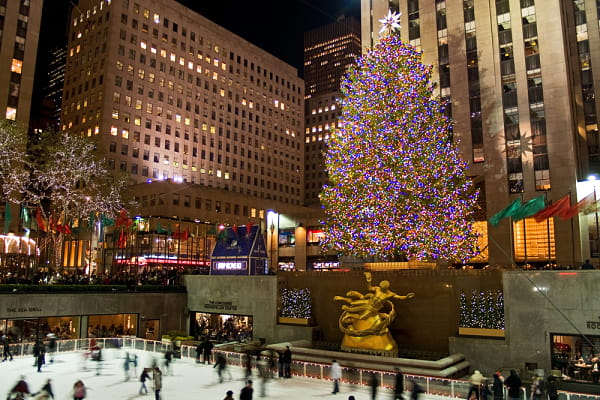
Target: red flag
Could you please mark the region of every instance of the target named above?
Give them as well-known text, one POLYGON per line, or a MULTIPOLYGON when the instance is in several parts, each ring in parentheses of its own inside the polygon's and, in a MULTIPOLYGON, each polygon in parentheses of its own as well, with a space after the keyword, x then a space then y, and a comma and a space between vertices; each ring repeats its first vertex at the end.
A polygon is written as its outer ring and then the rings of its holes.
POLYGON ((595 193, 591 193, 585 197, 573 206, 557 215, 562 219, 565 220, 573 217, 578 214, 581 209, 590 205, 595 201, 595 193))
POLYGON ((127 213, 125 210, 121 210, 118 217, 117 218, 116 223, 116 227, 122 227, 120 226, 128 227, 132 225, 132 221, 127 217, 127 213))
POLYGON ((570 209, 570 196, 568 193, 566 196, 555 202, 549 205, 545 208, 536 213, 534 216, 535 219, 538 223, 553 216, 558 215, 567 211, 570 209))
POLYGON ((36 213, 35 218, 36 216, 36 222, 40 231, 46 231, 46 223, 43 217, 42 216, 41 210, 38 206, 36 209, 36 213))
POLYGON ((246 235, 250 235, 253 224, 252 220, 251 222, 250 220, 246 225, 246 235))
POLYGON ((185 241, 188 240, 189 236, 189 226, 185 231, 180 234, 180 239, 181 241, 185 241))
POLYGON ((121 230, 118 241, 117 242, 117 247, 120 248, 125 248, 126 246, 126 236, 124 232, 124 230, 121 230))

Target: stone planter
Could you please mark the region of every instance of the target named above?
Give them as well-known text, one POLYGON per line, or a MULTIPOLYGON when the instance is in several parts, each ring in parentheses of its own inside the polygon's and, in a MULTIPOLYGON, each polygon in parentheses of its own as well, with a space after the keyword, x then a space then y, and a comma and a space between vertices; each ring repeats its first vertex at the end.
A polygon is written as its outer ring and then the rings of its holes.
POLYGON ((475 328, 459 327, 459 336, 473 336, 486 337, 490 337, 505 338, 505 331, 502 329, 497 329, 475 328))
POLYGON ((313 321, 312 318, 301 318, 283 317, 279 317, 278 319, 278 323, 281 324, 297 325, 308 326, 312 325, 313 321))

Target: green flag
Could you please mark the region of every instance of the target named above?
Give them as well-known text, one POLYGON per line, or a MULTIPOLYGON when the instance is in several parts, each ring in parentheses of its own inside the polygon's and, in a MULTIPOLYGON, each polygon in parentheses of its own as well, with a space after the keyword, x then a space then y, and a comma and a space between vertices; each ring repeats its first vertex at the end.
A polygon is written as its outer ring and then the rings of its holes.
POLYGON ((513 220, 517 221, 525 218, 535 214, 539 211, 545 208, 545 198, 543 195, 530 200, 524 204, 517 210, 512 214, 513 220))
POLYGON ((7 234, 9 231, 10 224, 12 220, 12 217, 10 208, 10 204, 7 200, 5 206, 4 225, 4 234, 7 234))
POLYGON ((491 217, 490 217, 489 221, 492 226, 497 226, 502 218, 506 218, 512 216, 515 212, 521 208, 521 199, 519 198, 514 201, 507 207, 491 217))
POLYGON ((28 227, 30 223, 30 215, 28 210, 26 206, 22 205, 21 208, 21 215, 22 223, 24 227, 28 227))
POLYGON ((158 220, 156 231, 159 234, 163 234, 167 233, 167 230, 161 226, 160 220, 159 222, 158 220))

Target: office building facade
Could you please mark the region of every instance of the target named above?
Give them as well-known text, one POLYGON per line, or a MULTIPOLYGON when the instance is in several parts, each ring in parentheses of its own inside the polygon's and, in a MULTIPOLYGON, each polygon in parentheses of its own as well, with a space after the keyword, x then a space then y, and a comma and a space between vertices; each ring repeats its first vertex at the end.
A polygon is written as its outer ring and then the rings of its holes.
POLYGON ((348 68, 360 54, 360 23, 355 18, 342 16, 336 21, 305 33, 304 40, 305 118, 305 204, 309 206, 320 206, 319 194, 323 186, 327 181, 327 175, 323 161, 323 154, 326 150, 325 143, 329 136, 335 129, 340 112, 337 101, 340 96, 340 83, 348 68))
POLYGON ((438 94, 447 104, 446 113, 454 120, 453 133, 473 178, 480 190, 480 210, 476 228, 483 236, 481 263, 502 266, 536 264, 580 265, 585 258, 598 257, 597 231, 590 216, 580 215, 567 220, 554 217, 538 223, 531 217, 514 223, 506 219, 494 228, 485 220, 519 198, 524 202, 543 195, 548 204, 570 194, 572 204, 590 192, 590 188, 583 189, 577 184, 598 170, 598 135, 594 89, 598 85, 593 66, 600 49, 597 4, 591 1, 577 0, 573 1, 497 0, 492 2, 475 0, 362 0, 361 7, 363 50, 371 47, 378 41, 379 21, 390 8, 401 13, 401 35, 405 40, 423 51, 423 61, 434 66, 433 78, 438 84, 438 94))
POLYGON ((16 1, 0 0, 0 57, 3 67, 0 71, 0 108, 2 117, 19 122, 24 125, 28 125, 32 98, 33 82, 42 13, 43 0, 20 0, 16 1))
POLYGON ((188 182, 227 190, 233 194, 273 200, 289 204, 300 204, 304 195, 301 170, 303 151, 303 84, 295 69, 257 47, 173 1, 118 1, 83 1, 73 10, 70 25, 61 128, 97 138, 100 152, 105 155, 114 172, 130 173, 133 182, 170 179, 176 182, 188 182))

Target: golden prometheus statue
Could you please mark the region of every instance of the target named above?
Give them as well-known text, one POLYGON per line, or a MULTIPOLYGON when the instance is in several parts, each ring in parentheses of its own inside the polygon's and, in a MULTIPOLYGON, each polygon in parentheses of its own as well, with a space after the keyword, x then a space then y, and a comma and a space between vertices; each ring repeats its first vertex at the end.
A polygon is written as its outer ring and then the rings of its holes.
POLYGON ((365 273, 369 293, 363 294, 357 291, 350 291, 346 293, 346 297, 336 295, 333 299, 349 303, 341 307, 343 311, 339 319, 339 326, 344 335, 341 346, 342 350, 360 352, 367 352, 390 356, 397 356, 397 345, 389 332, 388 327, 395 318, 396 314, 392 299, 406 300, 414 297, 414 293, 409 293, 405 296, 399 295, 389 289, 390 283, 386 280, 381 281, 378 286, 371 286, 372 277, 370 271, 365 273))

